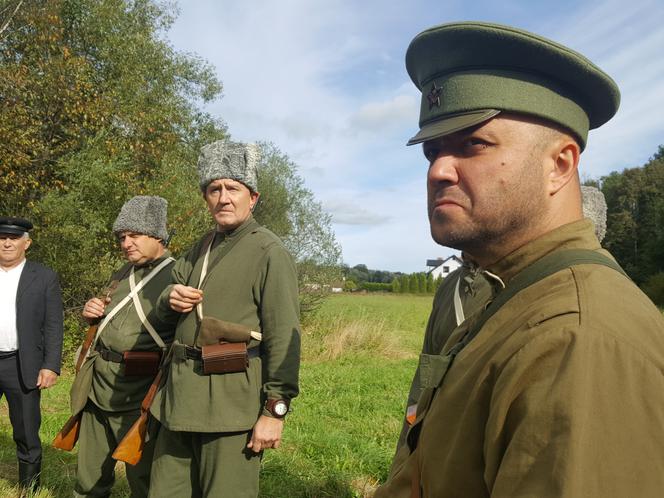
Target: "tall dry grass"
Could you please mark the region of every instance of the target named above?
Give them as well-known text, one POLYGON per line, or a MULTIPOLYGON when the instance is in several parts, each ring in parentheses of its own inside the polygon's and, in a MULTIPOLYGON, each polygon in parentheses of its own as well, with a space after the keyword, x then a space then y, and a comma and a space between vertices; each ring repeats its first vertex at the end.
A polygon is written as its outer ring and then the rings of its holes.
POLYGON ((405 349, 399 338, 399 330, 388 320, 374 317, 364 314, 358 317, 353 317, 343 314, 339 314, 332 318, 328 317, 311 319, 304 327, 303 334, 303 359, 307 361, 325 361, 334 360, 348 354, 367 354, 392 359, 400 359, 412 357, 413 353, 405 349))

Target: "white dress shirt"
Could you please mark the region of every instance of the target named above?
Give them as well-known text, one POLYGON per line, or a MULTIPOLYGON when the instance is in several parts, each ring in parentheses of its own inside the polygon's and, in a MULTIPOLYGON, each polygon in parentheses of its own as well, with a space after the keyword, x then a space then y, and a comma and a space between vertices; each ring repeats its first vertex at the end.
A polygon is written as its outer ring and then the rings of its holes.
POLYGON ((17 350, 18 346, 17 339, 16 312, 16 298, 19 281, 26 260, 24 259, 19 265, 7 271, 0 267, 0 352, 12 351, 17 350))

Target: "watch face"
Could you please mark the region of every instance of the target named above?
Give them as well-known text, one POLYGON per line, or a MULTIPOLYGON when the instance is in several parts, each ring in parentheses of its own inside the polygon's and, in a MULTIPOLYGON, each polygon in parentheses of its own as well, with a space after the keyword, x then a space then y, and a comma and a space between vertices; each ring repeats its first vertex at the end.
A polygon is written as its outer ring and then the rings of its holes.
POLYGON ((288 408, 287 404, 283 401, 277 401, 274 406, 274 411, 275 415, 279 416, 283 416, 287 414, 288 408))

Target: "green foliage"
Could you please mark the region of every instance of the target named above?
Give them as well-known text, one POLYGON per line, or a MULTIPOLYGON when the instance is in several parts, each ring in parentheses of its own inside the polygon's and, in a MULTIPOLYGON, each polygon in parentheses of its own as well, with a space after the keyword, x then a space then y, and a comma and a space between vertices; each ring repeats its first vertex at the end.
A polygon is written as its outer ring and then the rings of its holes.
POLYGON ((622 173, 615 172, 602 179, 602 191, 605 196, 608 210, 607 225, 607 233, 603 243, 612 253, 634 281, 641 284, 654 274, 664 271, 664 159, 661 145, 659 150, 647 164, 640 168, 625 169, 622 173))
POLYGON ((343 273, 346 278, 350 278, 359 283, 365 282, 386 283, 390 283, 402 273, 398 272, 392 272, 380 270, 376 270, 368 269, 366 265, 362 264, 359 264, 351 268, 344 265, 342 268, 343 273))
POLYGON ((392 292, 392 283, 368 282, 363 282, 360 284, 360 288, 372 292, 392 292))
POLYGON ((643 284, 641 288, 645 293, 656 305, 660 307, 664 307, 664 272, 660 272, 654 275, 653 275, 643 284))
MULTIPOLYGON (((85 328, 77 318, 82 304, 98 292, 122 261, 111 229, 121 205, 133 195, 161 195, 169 201, 169 227, 177 231, 169 247, 177 257, 213 225, 198 187, 195 166, 201 145, 228 137, 224 123, 200 111, 200 104, 220 96, 221 86, 209 64, 194 56, 175 52, 163 36, 174 20, 174 4, 148 0, 33 0, 0 8, 0 97, 0 213, 28 217, 36 225, 29 257, 53 267, 61 277, 66 310, 67 348, 70 352, 85 328), (2 30, 8 19, 12 29, 2 30)), ((296 166, 272 144, 262 144, 264 154, 259 173, 262 197, 255 217, 283 238, 298 264, 303 311, 316 305, 339 274, 340 249, 332 232, 330 219, 297 174, 296 166)))
POLYGON ((418 279, 417 274, 411 274, 409 277, 409 285, 408 283, 409 292, 414 293, 419 293, 418 283, 418 279))
POLYGON ((435 292, 436 288, 433 277, 431 273, 427 273, 426 278, 426 293, 432 294, 435 292))
MULTIPOLYGON (((440 278, 434 280, 432 275, 429 273, 421 273, 407 274, 399 275, 393 279, 390 285, 391 292, 405 294, 405 293, 420 294, 434 294, 440 283, 440 278)), ((388 290, 386 286, 384 290, 388 290)))
POLYGON ((423 294, 427 292, 426 277, 427 276, 423 273, 418 273, 417 275, 418 289, 418 293, 423 294))
POLYGON ((348 292, 352 292, 358 290, 358 286, 356 282, 350 279, 345 279, 344 284, 343 290, 348 292))
POLYGON ((106 156, 124 155, 129 159, 133 167, 126 175, 130 184, 146 185, 157 174, 167 154, 194 144, 207 135, 223 136, 223 125, 197 109, 194 102, 211 100, 220 94, 221 86, 211 67, 194 57, 176 53, 161 36, 174 20, 172 8, 152 1, 108 0, 33 0, 22 3, 12 20, 12 29, 7 30, 0 41, 0 94, 4 98, 0 110, 0 154, 0 189, 3 211, 17 213, 31 210, 46 193, 66 188, 61 159, 86 149, 89 140, 104 137, 96 142, 106 156))
POLYGON ((409 293, 411 292, 410 287, 410 276, 405 274, 399 277, 401 285, 400 284, 401 293, 409 293))
POLYGON ((258 185, 261 192, 261 198, 253 214, 258 222, 269 228, 284 240, 285 245, 298 264, 298 273, 301 311, 305 313, 314 309, 329 292, 329 286, 341 277, 339 269, 342 248, 337 244, 331 225, 331 216, 324 212, 320 203, 315 200, 313 193, 304 186, 303 180, 297 173, 297 165, 293 162, 272 143, 261 143, 262 156, 258 171, 258 185))

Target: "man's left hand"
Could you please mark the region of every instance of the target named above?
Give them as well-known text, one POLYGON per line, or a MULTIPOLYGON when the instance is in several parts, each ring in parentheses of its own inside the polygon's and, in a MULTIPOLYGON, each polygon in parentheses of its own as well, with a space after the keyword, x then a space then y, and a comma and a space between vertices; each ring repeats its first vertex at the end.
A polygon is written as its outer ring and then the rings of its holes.
POLYGON ((263 450, 269 448, 277 449, 280 445, 282 432, 284 423, 283 419, 279 419, 263 415, 258 420, 253 429, 251 440, 247 445, 254 453, 258 453, 263 450))
POLYGON ((57 382, 58 374, 50 370, 46 369, 41 369, 39 372, 37 382, 36 384, 39 389, 46 389, 51 387, 57 382))

